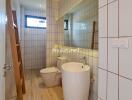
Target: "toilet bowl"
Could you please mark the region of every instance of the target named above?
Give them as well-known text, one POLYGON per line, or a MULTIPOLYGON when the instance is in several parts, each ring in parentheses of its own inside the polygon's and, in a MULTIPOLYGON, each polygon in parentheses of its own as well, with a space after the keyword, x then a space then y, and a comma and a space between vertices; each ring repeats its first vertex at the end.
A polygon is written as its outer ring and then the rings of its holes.
POLYGON ((41 76, 46 87, 51 87, 55 86, 60 85, 61 81, 61 73, 59 69, 55 67, 49 67, 51 68, 47 68, 40 70, 41 76))
POLYGON ((52 87, 57 86, 61 84, 61 68, 62 64, 66 63, 67 61, 68 60, 64 57, 58 57, 57 60, 57 67, 50 67, 42 69, 40 71, 41 76, 44 83, 46 87, 52 87))

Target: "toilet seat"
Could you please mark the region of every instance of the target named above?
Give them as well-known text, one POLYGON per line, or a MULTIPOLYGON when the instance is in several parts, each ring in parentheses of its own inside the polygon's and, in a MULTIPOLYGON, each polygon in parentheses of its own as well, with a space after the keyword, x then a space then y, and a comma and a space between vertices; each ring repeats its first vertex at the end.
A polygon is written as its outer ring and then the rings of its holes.
POLYGON ((40 70, 40 73, 46 74, 47 73, 54 73, 55 72, 60 73, 60 70, 58 68, 54 67, 48 67, 50 68, 45 68, 40 70))

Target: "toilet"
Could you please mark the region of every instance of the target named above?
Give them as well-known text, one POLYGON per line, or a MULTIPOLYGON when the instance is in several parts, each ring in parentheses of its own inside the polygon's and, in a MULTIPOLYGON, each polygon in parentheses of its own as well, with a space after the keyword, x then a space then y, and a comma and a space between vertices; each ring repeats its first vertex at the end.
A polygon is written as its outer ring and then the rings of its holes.
POLYGON ((61 84, 61 67, 64 63, 68 62, 67 61, 66 57, 57 57, 57 67, 52 67, 41 69, 40 72, 42 79, 46 87, 52 87, 57 86, 61 84))

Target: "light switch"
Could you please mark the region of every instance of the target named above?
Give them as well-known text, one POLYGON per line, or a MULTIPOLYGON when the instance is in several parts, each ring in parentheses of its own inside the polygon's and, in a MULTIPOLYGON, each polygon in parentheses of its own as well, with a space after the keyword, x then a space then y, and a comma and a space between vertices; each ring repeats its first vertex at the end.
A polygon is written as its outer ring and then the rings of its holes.
POLYGON ((113 38, 112 41, 112 47, 114 48, 127 49, 129 46, 129 42, 128 38, 113 38))

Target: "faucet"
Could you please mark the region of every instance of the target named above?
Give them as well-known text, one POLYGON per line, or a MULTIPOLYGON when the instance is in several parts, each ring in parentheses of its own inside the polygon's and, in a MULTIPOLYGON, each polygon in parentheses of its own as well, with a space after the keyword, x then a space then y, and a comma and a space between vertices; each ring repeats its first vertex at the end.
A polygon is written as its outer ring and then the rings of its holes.
POLYGON ((83 60, 83 64, 86 65, 87 65, 87 58, 85 56, 81 58, 83 60))

